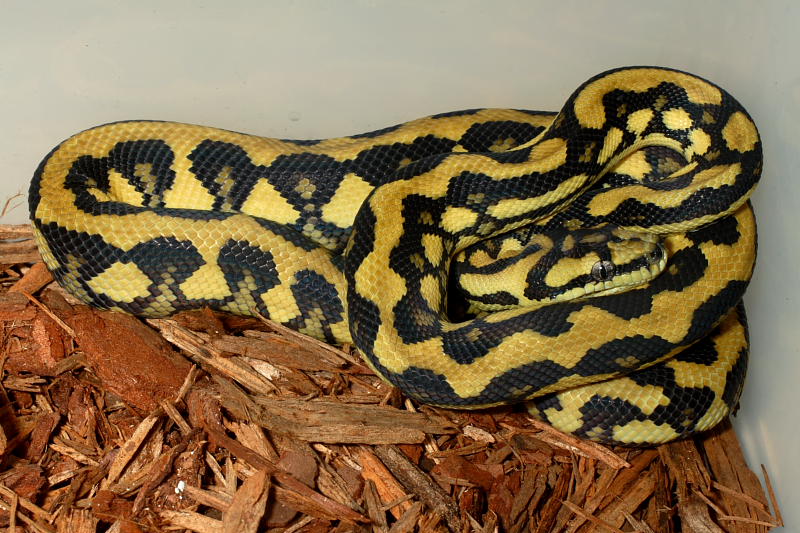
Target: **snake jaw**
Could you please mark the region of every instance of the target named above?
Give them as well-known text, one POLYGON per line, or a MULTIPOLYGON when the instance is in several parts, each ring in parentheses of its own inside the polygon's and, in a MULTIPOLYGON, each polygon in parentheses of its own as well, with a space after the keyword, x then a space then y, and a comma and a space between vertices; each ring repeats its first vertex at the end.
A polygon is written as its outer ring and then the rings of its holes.
MULTIPOLYGON (((667 262, 667 250, 663 244, 657 243, 653 251, 642 258, 644 264, 640 267, 621 274, 613 273, 607 279, 597 280, 584 286, 585 292, 582 297, 594 297, 620 293, 648 283, 654 279, 665 269, 667 262)), ((598 261, 592 268, 592 277, 595 277, 595 267, 607 261, 598 261)))

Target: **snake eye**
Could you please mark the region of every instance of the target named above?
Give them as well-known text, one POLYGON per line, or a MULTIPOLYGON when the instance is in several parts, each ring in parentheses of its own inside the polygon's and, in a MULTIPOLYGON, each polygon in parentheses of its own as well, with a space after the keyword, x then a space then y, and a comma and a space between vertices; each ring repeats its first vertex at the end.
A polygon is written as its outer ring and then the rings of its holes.
POLYGON ((614 274, 615 269, 615 265, 609 261, 604 260, 598 262, 594 264, 591 270, 591 274, 593 278, 597 281, 606 281, 610 279, 614 274))

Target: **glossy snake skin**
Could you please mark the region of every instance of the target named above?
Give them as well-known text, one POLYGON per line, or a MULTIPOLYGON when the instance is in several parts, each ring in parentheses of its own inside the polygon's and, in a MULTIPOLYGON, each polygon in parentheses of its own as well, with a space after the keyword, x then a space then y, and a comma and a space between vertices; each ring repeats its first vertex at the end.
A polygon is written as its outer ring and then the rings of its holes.
MULTIPOLYGON (((203 306, 239 314, 258 314, 332 343, 353 343, 378 375, 421 402, 466 409, 527 400, 531 412, 578 436, 611 443, 640 444, 662 442, 714 426, 736 404, 743 381, 749 343, 741 301, 755 262, 756 230, 748 199, 761 175, 761 145, 755 125, 740 104, 721 88, 693 75, 663 68, 635 67, 601 73, 576 89, 559 113, 488 109, 444 113, 357 136, 311 141, 276 140, 194 125, 149 121, 118 122, 81 132, 56 147, 37 168, 29 192, 31 217, 42 256, 60 284, 87 304, 152 317, 203 306), (450 268, 455 255, 466 265, 487 249, 500 250, 514 239, 539 247, 544 238, 567 255, 523 269, 480 295, 491 307, 453 310, 460 275, 450 268), (628 288, 583 293, 592 275, 604 282, 619 273, 608 248, 572 254, 575 242, 588 242, 568 232, 620 231, 643 235, 665 253, 662 270, 647 265, 628 288)), ((515 259, 499 257, 505 270, 515 259)))

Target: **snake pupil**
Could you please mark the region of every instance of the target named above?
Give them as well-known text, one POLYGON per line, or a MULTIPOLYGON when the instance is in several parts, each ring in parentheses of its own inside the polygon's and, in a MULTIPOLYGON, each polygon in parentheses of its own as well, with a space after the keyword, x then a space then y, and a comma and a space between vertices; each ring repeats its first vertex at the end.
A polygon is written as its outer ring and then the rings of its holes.
POLYGON ((598 262, 593 265, 591 272, 592 277, 597 281, 607 281, 613 276, 615 267, 613 263, 609 261, 604 260, 598 262))

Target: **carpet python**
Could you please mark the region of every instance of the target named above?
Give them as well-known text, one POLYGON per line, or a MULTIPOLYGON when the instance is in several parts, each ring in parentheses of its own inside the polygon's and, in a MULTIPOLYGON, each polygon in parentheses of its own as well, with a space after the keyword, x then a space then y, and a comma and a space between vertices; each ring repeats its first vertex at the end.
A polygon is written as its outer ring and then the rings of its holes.
POLYGON ((330 343, 354 343, 370 367, 415 400, 440 406, 474 408, 517 402, 562 430, 602 442, 640 445, 663 442, 712 427, 734 407, 740 393, 748 356, 747 328, 741 301, 755 262, 756 230, 749 198, 762 172, 761 144, 755 125, 743 107, 723 89, 694 75, 664 68, 630 67, 605 72, 580 85, 558 113, 505 109, 476 109, 440 114, 360 135, 309 141, 270 139, 202 126, 156 121, 127 121, 95 127, 67 139, 46 156, 35 172, 29 192, 30 213, 40 254, 60 284, 82 302, 152 318, 203 306, 243 315, 259 314, 330 343), (494 255, 499 275, 510 269, 516 273, 476 292, 488 309, 470 304, 459 279, 482 265, 477 257, 494 255), (642 241, 641 256, 653 260, 619 276, 613 258, 617 244, 609 235, 621 232, 642 241), (552 258, 545 266, 513 266, 535 253, 552 258), (600 239, 602 246, 573 255, 574 245, 600 239), (626 291, 605 286, 612 277, 627 278, 626 291), (590 277, 604 286, 589 291, 590 277))

